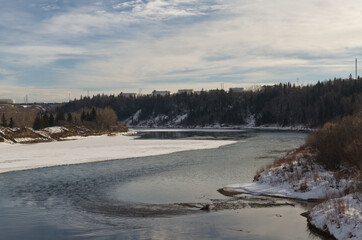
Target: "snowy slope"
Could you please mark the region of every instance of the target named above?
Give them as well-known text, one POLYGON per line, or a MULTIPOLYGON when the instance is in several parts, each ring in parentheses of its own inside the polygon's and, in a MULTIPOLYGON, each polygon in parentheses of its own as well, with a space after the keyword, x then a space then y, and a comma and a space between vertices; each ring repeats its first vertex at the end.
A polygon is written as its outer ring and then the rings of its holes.
POLYGON ((328 232, 332 235, 337 239, 346 240, 348 239, 353 240, 362 240, 362 193, 356 193, 347 195, 341 198, 332 199, 317 205, 311 210, 310 214, 310 222, 313 226, 328 232))

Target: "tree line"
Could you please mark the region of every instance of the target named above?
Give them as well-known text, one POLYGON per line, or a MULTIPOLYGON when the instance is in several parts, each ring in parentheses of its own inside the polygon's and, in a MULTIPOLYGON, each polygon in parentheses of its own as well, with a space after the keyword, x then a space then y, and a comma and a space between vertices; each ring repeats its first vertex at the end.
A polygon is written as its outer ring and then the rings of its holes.
POLYGON ((301 86, 289 83, 282 83, 271 86, 264 86, 254 91, 249 90, 238 93, 230 91, 219 90, 203 91, 198 94, 177 94, 165 96, 159 96, 147 95, 135 97, 127 97, 120 95, 98 95, 91 97, 82 97, 78 100, 72 101, 62 106, 61 110, 65 112, 71 112, 93 107, 102 108, 109 107, 115 111, 119 120, 123 121, 141 110, 137 120, 145 120, 160 115, 164 115, 172 118, 187 113, 187 117, 183 120, 182 125, 186 126, 205 125, 217 123, 236 125, 245 124, 250 116, 254 116, 256 125, 275 124, 282 126, 288 126, 301 124, 312 127, 322 126, 326 122, 356 113, 362 107, 362 79, 358 78, 357 80, 349 79, 336 79, 322 82, 312 85, 301 86))
POLYGON ((8 124, 8 121, 4 113, 3 112, 1 119, 1 121, 0 126, 13 128, 14 126, 14 122, 13 117, 10 117, 9 122, 8 124))
POLYGON ((83 109, 79 111, 65 113, 61 108, 56 108, 53 114, 46 111, 38 113, 34 120, 32 128, 36 130, 54 126, 58 125, 62 126, 66 125, 81 126, 85 126, 94 129, 105 129, 117 125, 117 117, 114 111, 108 107, 106 107, 103 109, 93 107, 90 109, 83 109))

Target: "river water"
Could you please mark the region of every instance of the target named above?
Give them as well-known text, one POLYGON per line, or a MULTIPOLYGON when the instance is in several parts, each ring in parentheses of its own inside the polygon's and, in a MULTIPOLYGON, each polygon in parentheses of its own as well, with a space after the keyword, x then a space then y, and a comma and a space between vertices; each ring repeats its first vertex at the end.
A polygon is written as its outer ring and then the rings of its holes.
POLYGON ((84 164, 46 168, 0 174, 0 239, 178 239, 321 239, 308 231, 306 219, 299 215, 308 209, 308 204, 298 203, 275 207, 252 207, 243 203, 256 202, 274 202, 274 199, 241 199, 221 195, 217 190, 228 184, 251 182, 256 170, 280 157, 288 151, 304 143, 306 134, 298 132, 228 131, 211 132, 185 131, 180 132, 154 131, 139 133, 139 138, 151 140, 183 138, 191 141, 195 139, 220 140, 236 140, 235 144, 227 145, 216 149, 187 151, 158 156, 136 158, 84 164), (223 203, 224 208, 218 210, 202 211, 192 206, 202 206, 209 203, 223 203))

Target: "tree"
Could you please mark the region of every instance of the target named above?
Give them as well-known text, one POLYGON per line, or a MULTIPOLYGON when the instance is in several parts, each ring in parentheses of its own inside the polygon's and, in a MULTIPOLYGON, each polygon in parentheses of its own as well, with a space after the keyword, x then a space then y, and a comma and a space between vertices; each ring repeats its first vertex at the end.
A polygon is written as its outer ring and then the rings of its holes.
POLYGON ((49 118, 47 113, 44 113, 42 117, 42 128, 49 127, 49 118))
POLYGON ((81 120, 83 123, 86 119, 86 115, 84 111, 83 110, 81 116, 81 120))
POLYGON ((12 128, 14 127, 14 122, 12 117, 10 118, 9 127, 12 128))
POLYGON ((65 121, 65 116, 63 111, 58 111, 56 114, 56 119, 57 123, 59 121, 65 121))
POLYGON ((53 114, 50 114, 48 122, 50 124, 47 124, 51 127, 55 125, 55 121, 54 116, 53 114))
POLYGON ((7 127, 7 121, 5 117, 5 115, 3 112, 2 117, 2 124, 0 124, 4 127, 7 127))
POLYGON ((72 115, 73 114, 69 113, 67 115, 67 121, 70 122, 72 121, 72 115))
POLYGON ((34 120, 33 127, 33 129, 37 130, 41 129, 43 124, 42 125, 42 120, 38 114, 34 120))
POLYGON ((91 111, 91 113, 89 117, 90 122, 91 121, 95 121, 96 120, 96 116, 97 116, 95 108, 93 107, 91 111))

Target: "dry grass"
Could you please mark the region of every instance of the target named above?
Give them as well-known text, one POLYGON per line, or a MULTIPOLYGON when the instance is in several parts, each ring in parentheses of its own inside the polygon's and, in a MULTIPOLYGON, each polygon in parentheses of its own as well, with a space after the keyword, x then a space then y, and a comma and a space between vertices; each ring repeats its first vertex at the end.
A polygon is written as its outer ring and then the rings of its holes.
MULTIPOLYGON (((286 175, 289 182, 296 182, 301 180, 302 176, 305 172, 310 170, 308 164, 314 157, 314 150, 306 146, 302 146, 297 149, 293 150, 289 152, 283 157, 266 166, 259 169, 254 176, 254 181, 258 181, 262 172, 272 168, 282 167, 282 170, 288 173, 294 173, 286 175), (295 164, 298 166, 304 166, 302 173, 295 172, 295 164)), ((317 179, 317 172, 315 176, 317 179)))

